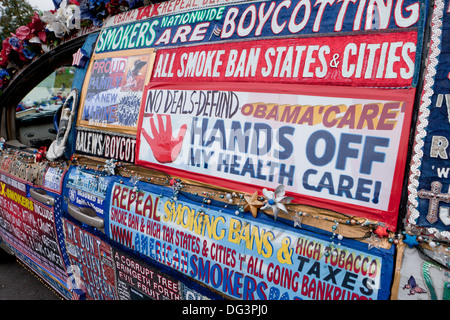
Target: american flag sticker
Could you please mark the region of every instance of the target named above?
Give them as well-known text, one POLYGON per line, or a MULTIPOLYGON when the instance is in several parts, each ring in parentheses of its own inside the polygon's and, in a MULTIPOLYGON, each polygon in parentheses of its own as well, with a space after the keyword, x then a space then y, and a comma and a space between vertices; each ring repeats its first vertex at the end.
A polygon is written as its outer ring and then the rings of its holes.
POLYGON ((72 300, 86 300, 86 295, 84 291, 80 289, 74 289, 72 292, 72 300))
POLYGON ((220 36, 222 29, 223 28, 221 28, 216 25, 215 25, 213 30, 210 36, 209 40, 211 39, 212 35, 219 36, 220 36))
POLYGON ((84 68, 89 58, 86 52, 86 51, 81 48, 79 48, 77 52, 73 54, 73 60, 72 65, 80 68, 84 68))

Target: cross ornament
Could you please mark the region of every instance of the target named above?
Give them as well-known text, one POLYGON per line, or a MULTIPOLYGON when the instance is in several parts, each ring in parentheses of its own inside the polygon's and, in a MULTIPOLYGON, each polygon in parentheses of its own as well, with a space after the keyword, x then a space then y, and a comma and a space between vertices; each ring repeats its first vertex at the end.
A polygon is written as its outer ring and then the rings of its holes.
POLYGON ((429 205, 428 214, 426 218, 429 222, 433 224, 433 223, 437 222, 438 218, 439 202, 443 201, 450 204, 450 193, 441 193, 443 185, 437 181, 433 181, 431 184, 431 189, 430 191, 422 189, 418 193, 419 198, 425 199, 429 199, 429 205))

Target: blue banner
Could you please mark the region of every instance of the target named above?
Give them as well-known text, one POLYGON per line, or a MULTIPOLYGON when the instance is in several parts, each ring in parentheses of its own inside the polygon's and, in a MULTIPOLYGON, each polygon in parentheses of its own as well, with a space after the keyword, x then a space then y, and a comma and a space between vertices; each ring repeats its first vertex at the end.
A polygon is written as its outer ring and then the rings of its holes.
POLYGON ((114 182, 105 200, 109 206, 109 214, 105 219, 105 233, 113 240, 138 253, 202 284, 207 288, 216 290, 230 298, 252 300, 382 300, 388 298, 390 281, 392 276, 394 247, 388 250, 375 248, 367 250, 367 244, 347 239, 334 243, 331 236, 296 228, 280 222, 276 222, 261 213, 256 219, 248 214, 237 214, 233 209, 221 207, 219 203, 205 205, 179 194, 174 197, 173 189, 139 182, 133 185, 127 182, 114 182))
POLYGON ((307 37, 320 35, 343 34, 416 28, 420 29, 424 18, 422 13, 426 6, 422 1, 412 0, 404 0, 390 1, 386 4, 382 1, 371 1, 361 0, 352 2, 316 1, 307 0, 283 1, 270 1, 248 2, 227 6, 211 7, 199 10, 155 17, 151 19, 104 29, 100 34, 95 51, 97 53, 120 50, 204 43, 228 40, 241 40, 245 38, 268 38, 292 36, 300 36, 307 37))
POLYGON ((421 104, 416 136, 415 155, 413 153, 412 176, 410 180, 414 182, 410 187, 410 195, 409 222, 416 224, 421 227, 434 228, 440 231, 450 231, 450 163, 449 159, 450 115, 450 45, 447 40, 450 36, 450 23, 449 0, 444 1, 436 1, 431 29, 431 49, 426 71, 424 77, 424 91, 421 104), (424 156, 419 157, 422 151, 424 156), (417 183, 417 189, 413 186, 417 183))

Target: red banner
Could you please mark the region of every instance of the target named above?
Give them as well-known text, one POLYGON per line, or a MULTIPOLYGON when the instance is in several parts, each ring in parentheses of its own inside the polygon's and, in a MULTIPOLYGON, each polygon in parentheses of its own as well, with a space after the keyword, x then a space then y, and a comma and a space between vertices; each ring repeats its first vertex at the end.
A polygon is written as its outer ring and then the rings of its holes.
POLYGON ((84 293, 87 300, 116 300, 117 296, 115 284, 114 260, 111 246, 97 237, 84 230, 67 220, 64 220, 64 226, 66 246, 72 265, 68 268, 71 274, 70 276, 74 278, 71 283, 72 288, 84 293))
POLYGON ((56 228, 53 207, 47 207, 27 196, 25 183, 4 174, 0 174, 0 235, 17 250, 24 254, 27 258, 40 266, 38 273, 44 272, 52 274, 60 278, 60 281, 65 278, 65 274, 63 261, 56 236, 56 228))
POLYGON ((417 32, 396 32, 398 33, 370 34, 351 36, 304 38, 293 38, 252 41, 170 49, 158 49, 156 61, 152 77, 152 81, 185 81, 189 79, 197 81, 229 81, 323 84, 380 87, 403 87, 410 86, 413 78, 417 32))

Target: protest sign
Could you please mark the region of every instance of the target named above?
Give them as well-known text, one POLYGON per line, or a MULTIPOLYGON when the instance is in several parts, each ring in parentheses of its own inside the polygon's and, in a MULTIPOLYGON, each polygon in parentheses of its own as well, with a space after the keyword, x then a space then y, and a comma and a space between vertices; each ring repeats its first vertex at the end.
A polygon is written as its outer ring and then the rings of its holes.
POLYGON ((300 203, 318 206, 350 214, 377 219, 395 230, 406 155, 414 90, 385 90, 331 87, 325 92, 322 87, 248 84, 243 88, 237 84, 218 83, 214 84, 199 83, 181 84, 153 83, 145 89, 142 110, 138 126, 136 163, 151 168, 157 168, 195 180, 250 192, 263 186, 273 189, 284 184, 286 192, 300 203))

